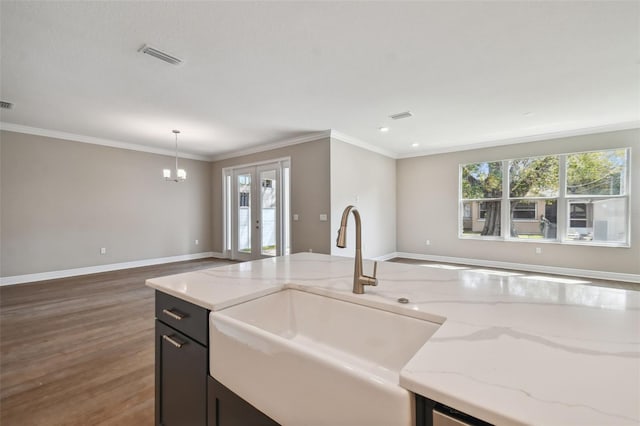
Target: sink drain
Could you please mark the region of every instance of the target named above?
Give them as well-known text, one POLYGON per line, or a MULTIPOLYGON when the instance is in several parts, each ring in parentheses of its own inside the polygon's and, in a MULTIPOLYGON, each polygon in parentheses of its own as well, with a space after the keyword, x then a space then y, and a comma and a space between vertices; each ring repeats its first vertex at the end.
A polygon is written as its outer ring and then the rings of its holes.
POLYGON ((409 299, 407 298, 402 297, 398 299, 397 298, 397 302, 402 303, 400 304, 405 304, 409 303, 409 299))

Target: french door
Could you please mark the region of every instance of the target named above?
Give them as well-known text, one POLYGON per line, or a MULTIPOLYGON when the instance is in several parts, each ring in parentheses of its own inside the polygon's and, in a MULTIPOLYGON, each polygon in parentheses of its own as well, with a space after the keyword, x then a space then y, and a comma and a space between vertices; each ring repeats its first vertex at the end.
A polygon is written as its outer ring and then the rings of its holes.
POLYGON ((288 254, 289 226, 288 216, 289 204, 289 160, 225 170, 225 197, 226 203, 225 234, 227 256, 239 260, 251 260, 288 254))

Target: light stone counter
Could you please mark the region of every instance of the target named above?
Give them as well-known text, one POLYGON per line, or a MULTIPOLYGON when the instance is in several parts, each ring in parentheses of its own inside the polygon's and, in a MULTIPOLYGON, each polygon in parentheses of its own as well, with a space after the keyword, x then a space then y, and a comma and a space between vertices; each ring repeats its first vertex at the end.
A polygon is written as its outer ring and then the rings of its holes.
MULTIPOLYGON (((232 265, 148 280, 146 285, 212 310, 218 310, 277 291, 285 287, 301 288, 341 299, 434 321, 443 324, 437 332, 417 353, 400 373, 400 386, 494 424, 585 425, 640 425, 640 292, 592 286, 573 281, 569 283, 550 281, 544 278, 475 269, 454 270, 385 262, 378 264, 379 287, 366 287, 364 296, 352 294, 353 259, 315 254, 301 253, 290 256, 232 265), (399 297, 409 298, 410 304, 397 304, 399 297)), ((365 260, 365 272, 370 273, 373 263, 365 260)))

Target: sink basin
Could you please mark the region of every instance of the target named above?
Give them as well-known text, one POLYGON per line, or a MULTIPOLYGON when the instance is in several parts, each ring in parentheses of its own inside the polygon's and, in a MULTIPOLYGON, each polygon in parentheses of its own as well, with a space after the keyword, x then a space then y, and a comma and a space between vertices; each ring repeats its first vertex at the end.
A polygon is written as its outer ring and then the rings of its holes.
POLYGON ((293 289, 287 289, 210 314, 210 373, 216 379, 264 413, 283 425, 351 425, 414 425, 413 400, 411 393, 399 386, 399 372, 415 353, 438 329, 439 324, 293 289))

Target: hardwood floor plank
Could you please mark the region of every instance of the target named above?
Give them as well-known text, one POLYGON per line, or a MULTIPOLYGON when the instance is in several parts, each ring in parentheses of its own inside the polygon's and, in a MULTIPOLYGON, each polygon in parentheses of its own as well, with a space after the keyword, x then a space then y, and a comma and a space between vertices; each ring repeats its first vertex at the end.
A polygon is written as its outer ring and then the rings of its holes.
POLYGON ((34 283, 0 287, 0 426, 20 425, 153 425, 154 418, 154 291, 143 284, 149 278, 224 265, 234 262, 218 259, 201 259, 192 261, 130 269, 34 283))

